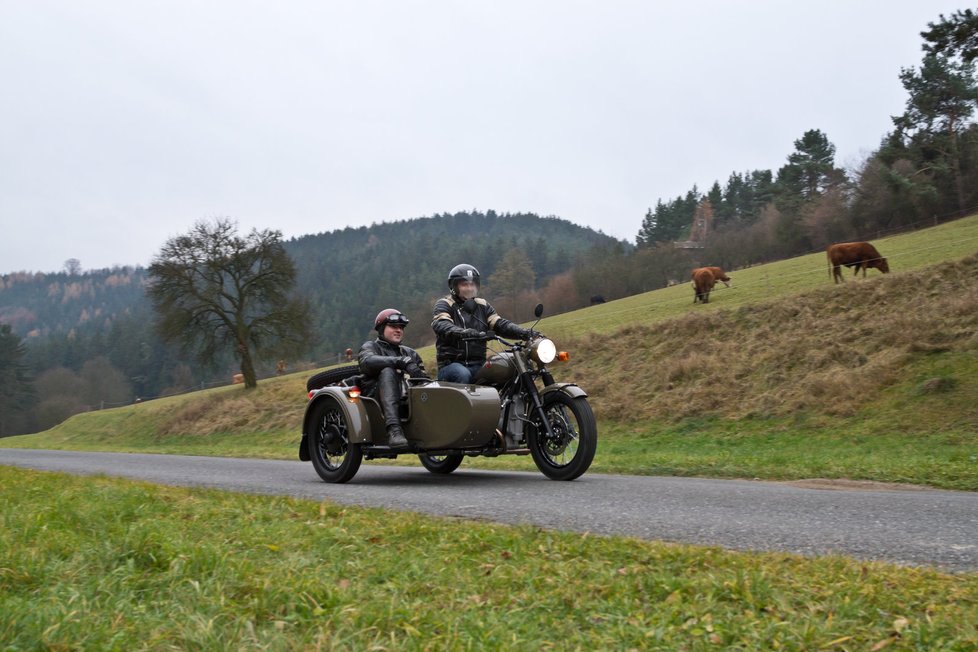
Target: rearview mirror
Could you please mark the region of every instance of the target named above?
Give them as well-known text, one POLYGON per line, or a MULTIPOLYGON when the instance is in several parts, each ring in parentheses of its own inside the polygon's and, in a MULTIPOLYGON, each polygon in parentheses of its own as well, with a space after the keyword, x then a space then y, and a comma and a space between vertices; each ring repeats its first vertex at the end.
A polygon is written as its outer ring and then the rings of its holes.
POLYGON ((542 316, 543 312, 543 305, 544 304, 540 303, 535 306, 534 313, 535 317, 538 319, 542 316))

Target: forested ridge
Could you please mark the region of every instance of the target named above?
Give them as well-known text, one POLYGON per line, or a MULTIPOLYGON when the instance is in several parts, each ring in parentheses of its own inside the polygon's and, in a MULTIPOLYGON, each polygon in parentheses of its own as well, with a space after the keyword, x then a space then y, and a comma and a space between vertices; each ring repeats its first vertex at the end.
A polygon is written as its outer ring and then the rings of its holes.
MULTIPOLYGON (((378 309, 395 305, 412 316, 411 336, 415 342, 428 336, 431 305, 445 292, 448 270, 459 261, 477 265, 487 287, 493 281, 507 292, 532 291, 583 260, 594 247, 627 250, 630 246, 614 238, 560 219, 529 214, 502 215, 472 211, 340 230, 299 237, 282 243, 298 269, 296 293, 308 299, 313 309, 317 341, 301 359, 285 360, 288 370, 334 363, 347 347, 355 347, 372 334, 370 326, 378 309), (512 283, 495 272, 506 259, 524 272, 512 283)), ((119 404, 229 381, 235 370, 230 358, 213 368, 205 368, 164 345, 154 329, 155 316, 145 291, 149 278, 145 267, 122 267, 112 269, 49 273, 14 272, 0 277, 0 319, 26 346, 25 364, 33 373, 41 404, 56 395, 37 415, 42 425, 51 425, 77 411, 119 404)), ((262 375, 274 373, 274 367, 262 368, 262 375)))
POLYGON ((479 268, 485 287, 494 287, 498 296, 539 288, 549 279, 568 270, 594 247, 628 247, 623 242, 561 219, 530 214, 499 215, 490 211, 457 213, 307 236, 285 243, 299 270, 298 291, 312 302, 321 339, 316 349, 323 354, 359 344, 369 333, 373 317, 381 308, 396 307, 404 311, 421 327, 409 329, 408 342, 415 343, 428 332, 427 324, 434 299, 447 293, 446 278, 451 267, 464 261, 479 268), (506 287, 507 280, 495 274, 505 260, 526 271, 506 287))

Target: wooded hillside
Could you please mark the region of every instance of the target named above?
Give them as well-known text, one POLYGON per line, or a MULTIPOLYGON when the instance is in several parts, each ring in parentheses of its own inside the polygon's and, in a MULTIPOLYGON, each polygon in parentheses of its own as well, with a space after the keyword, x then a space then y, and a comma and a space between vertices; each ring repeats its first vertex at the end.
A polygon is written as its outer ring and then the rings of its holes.
MULTIPOLYGON (((435 299, 445 293, 448 270, 460 261, 478 266, 487 292, 497 290, 499 299, 536 290, 591 255, 593 249, 629 250, 627 243, 560 219, 529 214, 501 215, 491 211, 434 216, 310 235, 284 242, 298 269, 296 292, 311 302, 319 339, 301 358, 285 361, 288 371, 334 363, 347 347, 355 348, 371 334, 372 317, 383 307, 395 306, 407 312, 414 322, 408 336, 409 343, 417 343, 429 336, 430 309, 435 299), (496 275, 506 267, 521 273, 496 275)), ((79 411, 128 403, 140 398, 149 398, 228 382, 237 370, 228 358, 213 368, 204 368, 163 345, 154 328, 155 316, 144 291, 149 281, 147 269, 126 267, 83 272, 19 273, 0 276, 0 319, 26 346, 25 364, 33 373, 39 399, 34 427, 48 427, 79 411)), ((585 293, 566 285, 564 309, 580 306, 585 293)), ((275 368, 264 368, 259 375, 272 375, 275 368)))

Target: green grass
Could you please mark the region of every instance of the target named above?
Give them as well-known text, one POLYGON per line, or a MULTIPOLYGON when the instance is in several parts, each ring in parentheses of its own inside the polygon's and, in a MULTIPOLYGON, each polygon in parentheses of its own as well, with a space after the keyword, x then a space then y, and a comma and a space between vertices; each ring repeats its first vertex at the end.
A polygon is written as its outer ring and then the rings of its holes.
POLYGON ((294 649, 418 650, 439 649, 865 650, 888 644, 888 649, 965 650, 978 646, 978 574, 952 575, 830 556, 813 559, 781 554, 746 554, 703 548, 440 519, 373 509, 350 509, 330 503, 155 486, 123 480, 91 478, 0 468, 0 645, 6 650, 63 649, 95 650, 294 649))

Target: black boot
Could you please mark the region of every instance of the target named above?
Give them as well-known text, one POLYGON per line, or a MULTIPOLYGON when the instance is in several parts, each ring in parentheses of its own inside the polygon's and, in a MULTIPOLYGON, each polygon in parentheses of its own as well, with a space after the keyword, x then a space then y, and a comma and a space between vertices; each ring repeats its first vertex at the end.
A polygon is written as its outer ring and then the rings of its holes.
POLYGON ((408 443, 400 424, 399 408, 400 390, 399 380, 393 368, 382 369, 378 379, 378 396, 387 426, 388 439, 390 447, 407 447, 408 443))
POLYGON ((391 448, 405 448, 408 446, 408 442, 400 425, 398 424, 391 424, 387 426, 388 443, 391 448))

